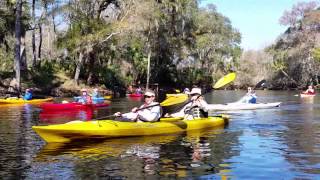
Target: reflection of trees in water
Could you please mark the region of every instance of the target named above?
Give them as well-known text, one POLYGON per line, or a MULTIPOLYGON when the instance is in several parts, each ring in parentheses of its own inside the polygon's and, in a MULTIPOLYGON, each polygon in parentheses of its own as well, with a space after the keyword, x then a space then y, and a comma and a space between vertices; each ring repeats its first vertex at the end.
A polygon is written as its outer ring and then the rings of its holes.
POLYGON ((280 151, 284 151, 283 155, 287 161, 294 165, 294 169, 307 173, 311 173, 320 174, 319 170, 320 156, 319 157, 320 150, 319 121, 319 112, 315 113, 313 112, 305 113, 301 112, 304 115, 302 119, 298 118, 291 121, 287 121, 287 125, 288 129, 283 133, 282 137, 284 142, 288 145, 280 151))
POLYGON ((219 132, 215 131, 211 131, 211 133, 200 133, 186 136, 182 137, 177 141, 163 145, 161 147, 161 155, 166 158, 163 160, 162 158, 162 172, 166 175, 172 177, 185 177, 196 176, 194 177, 205 175, 215 174, 223 171, 227 168, 224 162, 234 156, 239 155, 239 151, 232 149, 233 145, 238 143, 238 138, 239 134, 237 133, 220 134, 219 132), (224 164, 223 166, 220 164, 224 164))
MULTIPOLYGON (((301 98, 300 103, 296 106, 297 108, 279 111, 274 118, 269 121, 263 122, 259 118, 259 123, 250 126, 253 131, 257 133, 260 142, 264 142, 263 146, 267 153, 273 156, 273 159, 278 156, 280 156, 279 161, 281 161, 282 157, 292 166, 291 171, 300 171, 308 174, 311 173, 320 174, 319 170, 320 156, 319 157, 320 150, 319 121, 320 109, 315 107, 319 104, 314 105, 313 100, 301 98)), ((281 162, 283 166, 289 164, 281 162)), ((270 159, 270 163, 274 163, 270 159)))
POLYGON ((31 128, 33 121, 37 114, 34 110, 33 106, 29 104, 19 105, 0 105, 0 134, 1 132, 0 141, 0 165, 1 163, 0 177, 4 177, 10 179, 17 179, 27 177, 27 172, 29 171, 29 167, 32 161, 32 156, 37 148, 34 144, 34 134, 31 128))

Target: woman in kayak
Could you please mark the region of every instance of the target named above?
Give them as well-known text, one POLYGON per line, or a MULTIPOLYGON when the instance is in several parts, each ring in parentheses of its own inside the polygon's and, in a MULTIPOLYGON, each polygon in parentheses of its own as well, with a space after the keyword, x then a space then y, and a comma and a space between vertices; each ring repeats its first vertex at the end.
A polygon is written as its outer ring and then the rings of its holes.
POLYGON ((101 97, 99 93, 99 89, 98 88, 94 88, 91 97, 92 95, 92 100, 93 104, 103 103, 104 101, 103 97, 101 97))
POLYGON ((81 94, 82 94, 78 100, 76 100, 80 103, 85 104, 90 104, 92 103, 92 99, 90 95, 88 94, 87 89, 81 89, 81 94))
POLYGON ((315 94, 315 91, 312 85, 309 85, 307 90, 302 93, 305 94, 310 94, 311 95, 315 94))
POLYGON ((139 107, 140 108, 137 107, 133 108, 129 113, 122 114, 119 112, 118 112, 114 114, 115 116, 120 118, 120 120, 128 120, 138 122, 154 122, 159 120, 161 116, 161 108, 159 103, 158 102, 154 102, 155 98, 155 94, 154 91, 150 90, 146 90, 146 91, 144 94, 144 104, 139 107))
POLYGON ((33 95, 32 90, 33 89, 29 89, 29 88, 25 90, 25 93, 23 97, 24 100, 31 100, 33 95))
POLYGON ((184 119, 188 119, 191 120, 196 118, 207 117, 208 117, 208 103, 207 103, 202 95, 201 90, 200 88, 192 88, 191 92, 189 93, 190 97, 190 100, 185 104, 181 110, 177 112, 170 115, 166 113, 166 117, 184 117, 184 119))

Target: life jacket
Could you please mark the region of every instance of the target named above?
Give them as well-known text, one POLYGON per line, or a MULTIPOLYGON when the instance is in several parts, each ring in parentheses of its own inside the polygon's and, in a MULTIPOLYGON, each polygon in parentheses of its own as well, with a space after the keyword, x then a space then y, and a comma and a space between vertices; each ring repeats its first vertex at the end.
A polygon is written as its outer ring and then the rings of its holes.
POLYGON ((192 119, 207 118, 208 116, 208 112, 205 111, 201 108, 197 106, 191 106, 193 107, 189 107, 184 110, 185 115, 190 115, 194 118, 192 119))

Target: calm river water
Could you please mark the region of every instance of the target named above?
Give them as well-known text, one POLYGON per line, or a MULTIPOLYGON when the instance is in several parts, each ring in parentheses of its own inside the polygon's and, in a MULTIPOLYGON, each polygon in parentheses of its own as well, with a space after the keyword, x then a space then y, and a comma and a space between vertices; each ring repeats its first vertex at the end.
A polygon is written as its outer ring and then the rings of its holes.
MULTIPOLYGON (((140 137, 116 139, 110 139, 102 141, 87 141, 64 144, 47 144, 31 129, 32 125, 62 123, 77 119, 90 119, 109 115, 117 111, 125 112, 141 102, 137 99, 122 98, 112 100, 111 106, 93 112, 79 111, 65 113, 43 114, 36 105, 6 106, 0 104, 0 179, 153 179, 173 179, 177 178, 198 179, 320 179, 320 111, 319 96, 312 98, 302 98, 294 96, 298 92, 278 91, 258 91, 259 102, 271 102, 282 101, 282 106, 278 108, 261 110, 238 111, 228 112, 232 118, 228 126, 216 129, 161 136, 140 137)), ((209 103, 225 103, 237 100, 246 92, 243 91, 216 91, 205 96, 209 103)))

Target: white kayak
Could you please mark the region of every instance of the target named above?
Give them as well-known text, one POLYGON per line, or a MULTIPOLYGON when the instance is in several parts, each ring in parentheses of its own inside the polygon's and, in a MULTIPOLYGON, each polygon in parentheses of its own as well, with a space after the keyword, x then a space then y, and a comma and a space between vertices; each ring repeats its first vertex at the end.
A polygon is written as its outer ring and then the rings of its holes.
POLYGON ((234 110, 246 110, 263 109, 268 108, 279 107, 281 103, 282 102, 266 103, 257 103, 253 104, 249 103, 242 103, 234 102, 236 103, 220 104, 208 104, 208 109, 211 110, 219 110, 223 111, 234 110))

